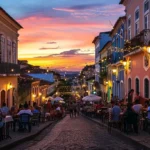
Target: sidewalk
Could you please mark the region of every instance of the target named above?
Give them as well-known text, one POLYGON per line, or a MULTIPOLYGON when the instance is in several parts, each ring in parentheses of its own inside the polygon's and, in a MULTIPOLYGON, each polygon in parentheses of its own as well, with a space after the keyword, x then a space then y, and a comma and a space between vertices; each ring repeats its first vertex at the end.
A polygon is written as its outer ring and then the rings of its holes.
POLYGON ((36 136, 46 128, 50 126, 53 123, 55 123, 60 120, 55 120, 57 121, 49 121, 44 123, 40 123, 40 125, 38 126, 32 126, 32 129, 30 133, 28 131, 26 132, 17 132, 19 131, 13 132, 11 128, 10 130, 10 135, 12 139, 8 139, 1 141, 0 142, 0 150, 7 149, 8 149, 12 146, 17 145, 19 143, 23 142, 27 140, 33 139, 36 136))
MULTIPOLYGON (((122 138, 124 138, 124 140, 128 140, 131 141, 136 144, 143 148, 143 150, 149 150, 150 148, 150 134, 149 134, 144 131, 140 130, 138 135, 134 134, 135 133, 129 134, 128 135, 123 132, 120 131, 114 128, 112 128, 112 130, 110 134, 112 134, 118 136, 122 138)), ((101 126, 106 127, 106 129, 108 128, 107 124, 101 122, 101 120, 93 118, 83 115, 84 116, 89 119, 93 121, 101 126)))

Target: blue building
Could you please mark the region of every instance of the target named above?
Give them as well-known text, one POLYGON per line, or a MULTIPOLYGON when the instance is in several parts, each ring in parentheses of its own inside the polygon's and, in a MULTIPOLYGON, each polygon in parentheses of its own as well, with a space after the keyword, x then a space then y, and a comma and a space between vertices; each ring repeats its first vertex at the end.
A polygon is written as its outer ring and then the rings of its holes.
POLYGON ((111 31, 110 35, 112 39, 112 45, 111 52, 108 52, 108 60, 111 65, 112 71, 112 92, 113 96, 119 97, 118 98, 119 100, 123 99, 125 95, 124 88, 124 71, 123 60, 123 56, 124 52, 123 52, 125 36, 125 35, 126 17, 124 16, 125 17, 120 17, 116 22, 112 31, 111 31))
POLYGON ((95 37, 92 43, 96 44, 95 45, 95 82, 96 80, 99 84, 100 82, 100 52, 103 48, 107 42, 111 40, 111 37, 109 36, 110 32, 102 32, 96 37, 95 37))

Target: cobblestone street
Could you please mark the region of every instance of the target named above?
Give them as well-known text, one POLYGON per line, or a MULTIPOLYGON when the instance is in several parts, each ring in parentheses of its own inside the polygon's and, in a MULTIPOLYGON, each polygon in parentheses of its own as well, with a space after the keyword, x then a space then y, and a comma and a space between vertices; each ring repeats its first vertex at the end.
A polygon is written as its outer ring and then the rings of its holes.
POLYGON ((45 135, 44 135, 40 137, 40 136, 33 140, 34 141, 27 142, 19 146, 14 148, 14 150, 24 150, 22 149, 31 150, 81 150, 138 150, 134 146, 118 138, 111 135, 107 132, 106 128, 100 126, 85 118, 81 116, 80 116, 76 118, 71 118, 71 120, 69 116, 66 116, 65 118, 54 126, 51 131, 47 128, 45 135))

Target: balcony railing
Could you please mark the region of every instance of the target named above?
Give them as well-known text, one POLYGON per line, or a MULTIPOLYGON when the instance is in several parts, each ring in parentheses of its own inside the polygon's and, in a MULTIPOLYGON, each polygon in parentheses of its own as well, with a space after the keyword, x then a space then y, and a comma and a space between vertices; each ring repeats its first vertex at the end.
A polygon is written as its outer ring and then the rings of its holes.
POLYGON ((0 63, 0 75, 16 75, 20 74, 20 66, 18 64, 4 63, 0 63))
POLYGON ((150 46, 150 29, 145 29, 142 31, 132 39, 130 41, 126 41, 125 45, 124 49, 125 47, 125 51, 124 54, 127 54, 138 49, 139 48, 145 46, 150 46))

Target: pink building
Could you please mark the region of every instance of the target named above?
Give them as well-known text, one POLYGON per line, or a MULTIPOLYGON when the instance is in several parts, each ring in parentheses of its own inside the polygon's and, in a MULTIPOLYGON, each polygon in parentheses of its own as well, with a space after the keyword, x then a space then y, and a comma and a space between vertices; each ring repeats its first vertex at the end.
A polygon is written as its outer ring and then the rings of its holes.
POLYGON ((136 93, 137 92, 140 92, 140 95, 146 98, 150 98, 150 21, 149 23, 150 17, 150 0, 122 0, 119 2, 125 6, 126 17, 127 19, 126 38, 126 42, 124 50, 125 52, 125 60, 126 60, 124 64, 125 68, 125 93, 127 94, 130 89, 134 89, 136 93))

